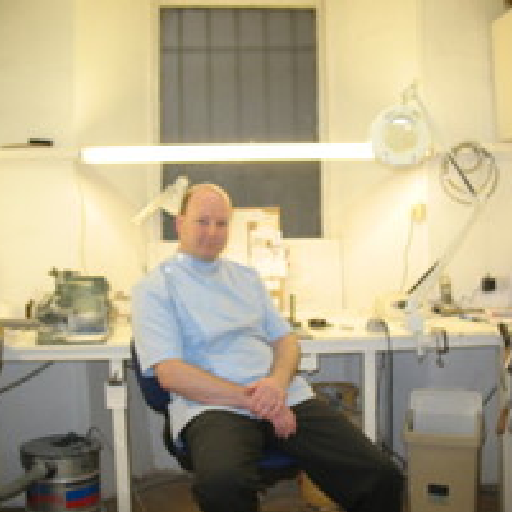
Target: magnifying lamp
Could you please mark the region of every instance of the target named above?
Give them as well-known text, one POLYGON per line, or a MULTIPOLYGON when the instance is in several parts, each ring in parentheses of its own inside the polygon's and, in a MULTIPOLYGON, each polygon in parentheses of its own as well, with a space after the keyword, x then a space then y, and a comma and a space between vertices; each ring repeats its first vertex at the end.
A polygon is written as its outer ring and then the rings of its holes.
POLYGON ((428 127, 419 110, 407 104, 400 104, 382 111, 371 125, 371 138, 375 157, 385 163, 394 166, 408 166, 420 163, 428 154, 430 147, 430 140, 428 127))

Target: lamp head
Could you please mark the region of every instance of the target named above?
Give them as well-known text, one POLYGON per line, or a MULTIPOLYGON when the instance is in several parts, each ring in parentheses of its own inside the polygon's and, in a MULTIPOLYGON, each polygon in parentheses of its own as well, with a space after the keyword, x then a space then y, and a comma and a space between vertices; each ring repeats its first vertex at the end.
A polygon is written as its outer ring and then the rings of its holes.
POLYGON ((420 163, 427 155, 430 149, 429 131, 420 111, 406 104, 401 104, 389 108, 381 112, 371 125, 371 139, 375 156, 384 163, 396 166, 408 166, 420 163))
POLYGON ((135 224, 139 225, 158 210, 162 209, 171 215, 177 215, 179 212, 180 206, 188 186, 188 178, 185 176, 178 176, 175 182, 171 185, 169 185, 136 215, 131 219, 135 224))

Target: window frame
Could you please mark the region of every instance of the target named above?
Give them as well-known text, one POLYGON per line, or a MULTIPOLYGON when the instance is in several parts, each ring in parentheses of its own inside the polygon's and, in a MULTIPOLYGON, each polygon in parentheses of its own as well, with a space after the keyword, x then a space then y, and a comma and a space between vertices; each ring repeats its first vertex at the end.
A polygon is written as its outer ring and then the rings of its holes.
MULTIPOLYGON (((148 81, 152 111, 150 115, 150 138, 155 144, 159 144, 160 134, 160 10, 167 7, 184 8, 223 8, 256 8, 299 9, 308 8, 316 11, 317 67, 318 134, 320 142, 328 140, 327 131, 327 110, 325 104, 325 86, 326 82, 325 63, 326 50, 325 33, 325 19, 326 11, 323 0, 294 0, 292 5, 289 0, 260 0, 256 3, 251 0, 233 0, 228 2, 221 0, 211 0, 207 2, 199 0, 187 0, 186 4, 183 0, 153 0, 150 17, 151 52, 148 56, 148 81)), ((328 195, 328 190, 330 179, 328 162, 320 161, 320 214, 321 230, 324 236, 329 230, 325 213, 328 209, 325 200, 328 195)), ((160 193, 162 185, 162 164, 148 164, 146 176, 146 187, 148 201, 160 193)), ((163 212, 148 221, 145 233, 146 240, 151 243, 163 241, 162 218, 163 212)))

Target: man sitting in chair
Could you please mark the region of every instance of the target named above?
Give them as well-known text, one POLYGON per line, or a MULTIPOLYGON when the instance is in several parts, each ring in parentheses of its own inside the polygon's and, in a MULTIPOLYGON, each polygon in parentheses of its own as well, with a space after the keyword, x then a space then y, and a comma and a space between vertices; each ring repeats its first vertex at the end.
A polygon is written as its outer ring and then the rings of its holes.
POLYGON ((401 512, 403 476, 393 462, 344 416, 316 398, 306 380, 296 374, 300 355, 298 340, 274 306, 257 273, 252 269, 220 257, 226 245, 232 209, 230 198, 224 190, 214 184, 199 184, 188 189, 175 222, 180 244, 178 252, 147 275, 134 287, 132 295, 132 317, 134 337, 143 373, 154 372, 161 386, 172 394, 170 414, 175 442, 184 442, 191 457, 194 473, 193 496, 203 512, 258 512, 258 492, 262 487, 257 467, 264 444, 272 443, 297 460, 297 464, 322 491, 348 512, 401 512))

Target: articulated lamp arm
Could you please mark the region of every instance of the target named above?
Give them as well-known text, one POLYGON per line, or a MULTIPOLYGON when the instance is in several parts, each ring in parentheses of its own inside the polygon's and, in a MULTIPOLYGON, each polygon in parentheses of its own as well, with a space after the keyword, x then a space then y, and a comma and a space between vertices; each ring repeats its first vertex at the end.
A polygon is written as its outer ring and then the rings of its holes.
POLYGON ((421 303, 425 300, 427 295, 430 290, 438 281, 443 272, 454 256, 474 224, 480 215, 483 208, 484 204, 479 198, 476 198, 471 214, 457 234, 452 240, 443 253, 408 291, 405 301, 406 323, 407 328, 415 333, 423 333, 423 318, 420 311, 421 303))
POLYGON ((467 220, 447 247, 444 252, 408 291, 405 300, 404 308, 406 319, 405 325, 414 335, 422 335, 424 331, 424 320, 421 310, 421 303, 425 300, 428 293, 434 284, 438 282, 440 277, 445 269, 452 259, 480 215, 487 198, 484 194, 479 196, 451 153, 449 153, 448 158, 456 170, 472 198, 473 209, 467 220))

